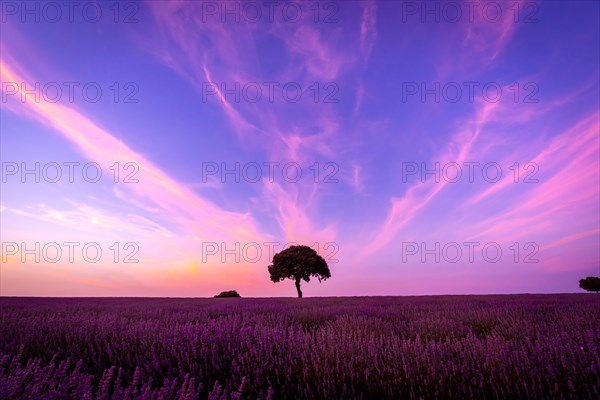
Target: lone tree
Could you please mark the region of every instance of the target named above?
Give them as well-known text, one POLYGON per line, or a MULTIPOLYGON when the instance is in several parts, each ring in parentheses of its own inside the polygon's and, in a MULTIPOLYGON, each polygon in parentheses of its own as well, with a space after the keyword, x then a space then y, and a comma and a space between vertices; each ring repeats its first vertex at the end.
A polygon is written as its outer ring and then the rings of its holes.
POLYGON ((597 293, 600 292, 600 278, 591 276, 586 278, 579 281, 579 287, 587 291, 593 291, 597 293))
POLYGON ((298 293, 298 298, 302 298, 302 292, 300 288, 300 281, 303 280, 309 282, 311 277, 316 277, 320 282, 332 276, 325 260, 313 249, 304 245, 298 245, 292 246, 274 255, 272 265, 267 266, 271 280, 276 283, 285 279, 293 279, 298 293))

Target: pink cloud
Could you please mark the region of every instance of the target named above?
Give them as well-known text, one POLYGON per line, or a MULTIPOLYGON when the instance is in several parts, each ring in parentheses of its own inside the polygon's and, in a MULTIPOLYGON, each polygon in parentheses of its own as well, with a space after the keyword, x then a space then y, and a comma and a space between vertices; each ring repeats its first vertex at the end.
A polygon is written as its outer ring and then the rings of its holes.
MULTIPOLYGON (((250 131, 260 131, 257 127, 248 122, 233 106, 222 92, 217 82, 213 81, 211 74, 206 65, 203 65, 203 71, 206 78, 206 82, 211 83, 209 86, 211 90, 215 91, 219 100, 229 119, 238 134, 241 135, 250 131)), ((208 90, 206 83, 203 88, 199 88, 200 91, 208 90)))
POLYGON ((292 54, 292 62, 297 64, 305 69, 311 79, 316 79, 324 81, 335 81, 338 77, 343 65, 349 61, 346 57, 350 55, 344 54, 331 43, 324 40, 319 30, 309 25, 303 24, 298 27, 290 34, 286 34, 282 37, 286 41, 288 51, 292 54))
POLYGON ((317 185, 312 185, 312 189, 308 193, 297 186, 291 185, 284 189, 281 185, 276 182, 271 182, 265 181, 264 186, 265 198, 269 203, 273 205, 276 211, 275 218, 282 229, 288 242, 294 242, 304 244, 310 244, 316 241, 322 243, 335 241, 335 232, 332 226, 322 227, 316 227, 309 217, 308 213, 311 208, 311 203, 315 196, 317 185))
POLYGON ((515 9, 522 9, 523 0, 504 4, 490 0, 475 3, 477 7, 472 14, 473 18, 469 19, 465 18, 462 22, 462 26, 465 32, 464 45, 472 48, 478 52, 486 55, 490 60, 494 60, 504 47, 516 28, 519 22, 515 22, 514 14, 513 13, 515 9))
POLYGON ((506 243, 520 239, 553 241, 547 245, 540 244, 547 249, 568 243, 579 237, 579 231, 585 228, 586 236, 597 230, 586 229, 589 223, 598 224, 598 208, 600 172, 600 160, 597 149, 600 145, 598 134, 600 125, 598 121, 600 114, 595 113, 579 121, 570 128, 556 136, 548 145, 532 158, 540 167, 542 177, 538 183, 515 185, 511 176, 467 200, 466 207, 472 211, 475 205, 481 203, 483 207, 488 202, 497 202, 500 191, 515 190, 522 189, 511 197, 512 201, 506 204, 506 210, 492 217, 483 220, 474 227, 479 229, 467 238, 469 240, 487 238, 506 243))
POLYGON ((355 192, 359 193, 363 192, 364 188, 364 185, 362 175, 362 166, 357 164, 356 163, 353 167, 353 174, 352 179, 353 185, 355 192))
MULTIPOLYGON (((26 101, 23 106, 34 112, 37 118, 45 124, 52 127, 66 139, 72 143, 87 157, 103 166, 108 166, 116 162, 124 163, 128 162, 135 163, 139 168, 139 183, 121 186, 121 190, 125 190, 138 201, 158 207, 161 213, 167 213, 172 221, 185 231, 214 237, 231 238, 249 238, 264 237, 259 232, 251 215, 224 210, 200 197, 183 185, 171 178, 158 167, 116 138, 109 132, 101 128, 88 118, 73 109, 57 103, 50 103, 41 98, 40 102, 26 101)), ((14 70, 20 70, 1 62, 1 79, 6 82, 22 82, 25 80, 14 70)))
MULTIPOLYGON (((598 118, 598 114, 593 114, 579 121, 572 127, 552 139, 549 145, 536 155, 530 159, 530 162, 543 167, 546 171, 563 166, 576 165, 593 154, 593 142, 597 137, 597 133, 600 128, 597 122, 598 118)), ((471 206, 491 195, 509 187, 514 184, 514 178, 513 174, 508 174, 494 185, 472 197, 465 204, 465 206, 471 206)), ((579 178, 574 177, 575 181, 579 178)))
POLYGON ((556 241, 542 247, 541 250, 547 250, 556 247, 565 245, 586 237, 592 236, 596 235, 596 236, 600 234, 600 229, 594 229, 576 233, 571 235, 566 236, 556 241))
MULTIPOLYGON (((271 79, 257 77, 258 62, 253 35, 257 30, 268 29, 260 24, 246 23, 229 24, 223 23, 217 18, 210 18, 206 21, 201 20, 202 12, 199 3, 189 2, 166 3, 162 2, 149 2, 157 23, 160 39, 152 42, 142 42, 144 47, 193 85, 199 93, 205 93, 207 82, 215 82, 217 86, 211 85, 210 90, 216 92, 216 96, 208 96, 210 101, 215 101, 223 110, 241 141, 258 134, 277 140, 267 140, 265 150, 271 155, 281 156, 283 150, 292 162, 303 158, 302 152, 309 157, 312 152, 330 153, 327 142, 333 127, 337 126, 329 107, 313 104, 306 105, 294 104, 303 111, 294 118, 288 118, 283 111, 286 107, 279 98, 275 103, 255 104, 244 102, 232 103, 222 92, 218 85, 223 82, 230 87, 237 83, 242 85, 248 82, 260 82, 271 79), (313 114, 309 122, 320 127, 322 134, 303 135, 306 119, 299 117, 309 111, 313 114), (210 47, 197 45, 200 43, 211 43, 210 47)), ((292 58, 289 65, 275 81, 284 82, 301 82, 316 80, 322 86, 328 81, 336 78, 342 66, 348 59, 348 54, 339 49, 307 21, 301 21, 296 24, 274 21, 267 31, 281 39, 292 58)))
POLYGON ((524 0, 520 0, 513 2, 500 2, 492 0, 465 2, 460 6, 463 10, 462 17, 457 23, 458 30, 456 32, 446 31, 448 35, 440 40, 441 45, 439 51, 442 55, 436 63, 438 79, 444 81, 462 75, 478 77, 483 68, 490 66, 500 55, 523 21, 519 19, 516 23, 514 13, 517 9, 523 10, 524 0), (497 8, 502 9, 497 17, 497 8))
MULTIPOLYGON (((419 182, 409 187, 403 197, 391 199, 391 206, 383 226, 377 229, 380 233, 365 247, 364 256, 374 253, 386 246, 399 232, 409 222, 439 194, 448 183, 444 179, 439 182, 429 180, 425 182, 419 182)), ((468 122, 453 138, 447 147, 444 153, 437 157, 440 163, 453 162, 460 164, 466 161, 485 124, 491 119, 493 111, 497 108, 497 103, 480 102, 474 119, 468 122)))
POLYGON ((377 16, 377 4, 374 0, 369 0, 364 3, 361 23, 360 28, 360 46, 363 56, 364 64, 367 64, 372 50, 375 44, 377 36, 376 24, 377 16))

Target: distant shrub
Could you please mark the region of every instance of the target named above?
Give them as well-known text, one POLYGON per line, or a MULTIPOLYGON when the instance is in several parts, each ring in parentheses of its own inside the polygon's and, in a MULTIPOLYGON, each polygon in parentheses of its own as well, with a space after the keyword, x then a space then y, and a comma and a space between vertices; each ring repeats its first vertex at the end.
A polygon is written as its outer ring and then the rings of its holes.
POLYGON ((228 291, 224 291, 219 294, 214 296, 215 298, 220 297, 241 297, 235 290, 232 290, 228 291))
POLYGON ((587 291, 593 291, 597 293, 600 292, 600 278, 591 276, 586 278, 579 281, 579 287, 587 291))

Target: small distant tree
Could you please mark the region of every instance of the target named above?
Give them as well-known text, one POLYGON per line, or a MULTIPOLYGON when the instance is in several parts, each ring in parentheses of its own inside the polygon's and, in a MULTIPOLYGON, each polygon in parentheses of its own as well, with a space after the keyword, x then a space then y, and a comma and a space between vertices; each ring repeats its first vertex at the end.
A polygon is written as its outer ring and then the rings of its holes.
POLYGON ((580 288, 581 288, 587 291, 593 291, 597 293, 600 292, 600 278, 591 276, 580 280, 579 283, 580 288))
POLYGON ((268 268, 271 280, 276 283, 285 279, 290 279, 294 280, 298 295, 298 298, 302 298, 302 292, 300 288, 301 279, 308 283, 311 277, 316 277, 320 282, 332 276, 325 260, 313 249, 304 245, 298 245, 292 246, 274 255, 272 263, 268 268))
POLYGON ((219 294, 214 296, 215 298, 219 297, 241 297, 235 290, 232 290, 228 291, 224 291, 219 294))

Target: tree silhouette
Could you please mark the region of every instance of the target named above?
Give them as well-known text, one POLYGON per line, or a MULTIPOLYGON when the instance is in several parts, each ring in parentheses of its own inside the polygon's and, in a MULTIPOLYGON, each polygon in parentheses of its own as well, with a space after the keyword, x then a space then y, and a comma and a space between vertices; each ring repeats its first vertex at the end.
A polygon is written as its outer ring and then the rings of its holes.
POLYGON ((587 291, 593 291, 597 293, 600 292, 600 278, 591 276, 586 278, 579 281, 579 287, 587 291))
POLYGON ((295 281, 295 285, 298 293, 298 298, 302 298, 302 292, 300 288, 300 281, 303 280, 309 282, 311 277, 316 277, 320 282, 332 276, 325 260, 313 249, 307 246, 301 245, 292 246, 274 255, 272 263, 268 268, 271 280, 276 283, 285 279, 291 279, 295 281))
POLYGON ((215 298, 228 297, 241 297, 235 290, 232 290, 228 291, 224 291, 219 294, 214 296, 215 298))

